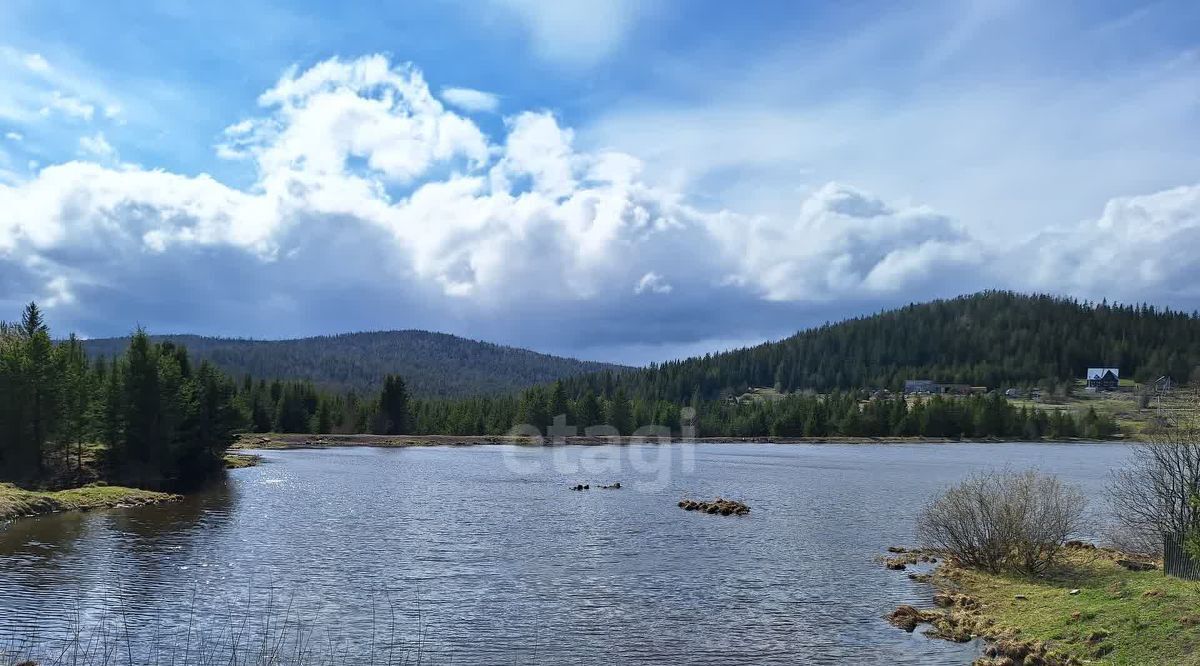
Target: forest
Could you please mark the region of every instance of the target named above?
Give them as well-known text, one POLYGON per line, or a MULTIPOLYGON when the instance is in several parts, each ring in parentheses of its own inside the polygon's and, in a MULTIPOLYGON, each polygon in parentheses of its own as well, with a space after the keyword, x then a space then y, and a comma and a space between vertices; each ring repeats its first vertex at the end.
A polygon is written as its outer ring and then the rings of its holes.
POLYGON ((27 306, 18 324, 0 324, 0 480, 40 487, 65 487, 100 481, 153 489, 187 489, 208 480, 223 470, 223 454, 244 422, 234 383, 208 362, 192 363, 185 349, 168 342, 153 344, 143 330, 133 334, 125 352, 111 359, 90 360, 76 337, 55 343, 36 304, 27 306))
POLYGON ((645 426, 664 426, 677 436, 684 425, 683 408, 692 408, 694 416, 686 420, 698 437, 884 437, 1064 439, 1074 438, 1103 439, 1117 434, 1116 422, 1089 409, 1079 414, 1016 407, 1001 395, 919 398, 910 402, 902 397, 873 397, 862 391, 790 395, 778 400, 742 402, 695 399, 682 403, 629 398, 621 387, 603 395, 587 390, 577 397, 569 394, 563 381, 526 390, 517 396, 483 397, 460 400, 423 400, 407 397, 400 377, 390 377, 382 394, 372 398, 322 393, 309 384, 260 383, 246 389, 247 402, 257 416, 250 425, 252 431, 327 434, 406 434, 505 435, 516 425, 533 425, 540 433, 585 434, 584 429, 602 425, 613 429, 596 433, 632 435, 645 426))
MULTIPOLYGON (((250 377, 311 382, 320 389, 339 393, 380 391, 387 374, 402 375, 411 394, 426 398, 459 398, 477 395, 502 395, 569 376, 605 370, 621 370, 621 366, 566 358, 439 333, 414 330, 352 333, 288 340, 250 340, 182 335, 152 336, 153 340, 187 347, 194 360, 208 360, 233 377, 250 377)), ((84 347, 91 357, 111 357, 126 348, 129 338, 107 338, 83 341, 84 347)))
MULTIPOLYGON (((958 398, 937 396, 910 400, 880 389, 897 389, 907 377, 990 386, 1054 386, 1080 376, 1087 365, 1113 366, 1142 381, 1163 374, 1195 380, 1200 362, 1200 318, 1157 308, 1082 303, 1051 297, 988 292, 919 305, 806 331, 781 342, 634 370, 607 368, 502 392, 414 391, 407 376, 378 371, 379 381, 350 373, 346 383, 368 387, 341 390, 304 379, 257 378, 248 372, 234 381, 210 359, 195 360, 188 348, 171 339, 156 341, 140 329, 119 348, 108 342, 89 351, 77 337, 54 341, 36 304, 27 306, 18 324, 0 324, 0 480, 47 486, 104 481, 146 488, 178 488, 200 483, 220 472, 223 454, 239 432, 501 435, 524 423, 546 432, 557 423, 577 430, 606 425, 626 436, 647 425, 664 426, 679 434, 688 407, 687 425, 705 437, 892 437, 1063 439, 1111 437, 1118 429, 1113 421, 1090 410, 1078 414, 1015 407, 999 393, 958 398), (775 400, 735 400, 748 386, 773 386, 783 395, 775 400)), ((547 367, 509 375, 532 380, 547 367)))
POLYGON ((1123 377, 1143 383, 1164 375, 1189 384, 1200 378, 1200 316, 1149 306, 1095 304, 1045 295, 1025 295, 1002 291, 989 291, 961 297, 918 304, 807 330, 781 341, 618 373, 602 372, 564 379, 569 394, 580 395, 587 389, 610 395, 612 386, 620 386, 629 396, 647 400, 690 401, 697 392, 703 400, 739 394, 751 386, 774 387, 782 392, 875 389, 901 390, 905 379, 922 379, 995 388, 1040 387, 1049 392, 1082 377, 1087 367, 1117 367, 1123 377))

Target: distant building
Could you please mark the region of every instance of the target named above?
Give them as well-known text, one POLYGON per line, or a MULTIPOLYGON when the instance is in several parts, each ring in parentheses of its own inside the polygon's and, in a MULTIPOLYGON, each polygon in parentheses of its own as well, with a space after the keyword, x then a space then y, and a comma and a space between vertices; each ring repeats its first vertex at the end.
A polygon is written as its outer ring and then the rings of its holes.
POLYGON ((988 391, 987 387, 958 384, 939 383, 931 380, 921 379, 917 380, 906 380, 904 384, 904 394, 928 394, 961 395, 984 394, 988 391))
POLYGON ((1088 368, 1086 376, 1087 389, 1095 391, 1099 390, 1108 391, 1117 389, 1119 385, 1119 368, 1088 368))
POLYGON ((1016 399, 1022 397, 1022 391, 1017 388, 1010 388, 1004 391, 1005 397, 1011 399, 1016 399))
POLYGON ((904 394, 935 393, 940 393, 940 385, 931 380, 921 379, 915 380, 905 380, 904 387, 904 394))

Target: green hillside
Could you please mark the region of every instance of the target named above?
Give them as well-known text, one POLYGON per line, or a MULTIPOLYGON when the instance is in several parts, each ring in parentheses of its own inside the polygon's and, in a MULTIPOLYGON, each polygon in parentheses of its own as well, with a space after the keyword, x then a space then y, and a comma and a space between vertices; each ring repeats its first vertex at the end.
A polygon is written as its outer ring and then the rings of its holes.
POLYGON ((1082 377, 1087 367, 1118 367, 1123 378, 1145 381, 1167 374, 1179 381, 1189 381, 1200 364, 1200 317, 1157 307, 1096 304, 1049 296, 992 291, 918 304, 810 329, 778 342, 656 365, 614 378, 604 372, 567 381, 568 393, 579 394, 588 389, 606 395, 619 386, 630 396, 646 400, 688 401, 697 393, 706 400, 724 394, 740 394, 752 386, 775 387, 785 392, 804 390, 826 391, 866 388, 900 389, 905 379, 916 378, 992 387, 1050 385, 1082 377))
MULTIPOLYGON (((324 389, 337 392, 353 391, 378 392, 387 374, 402 374, 414 395, 424 397, 455 397, 506 393, 561 378, 603 370, 621 370, 619 366, 552 356, 527 350, 471 340, 451 335, 414 330, 358 333, 274 341, 216 338, 187 335, 152 336, 155 341, 168 340, 185 346, 194 359, 207 360, 235 377, 273 378, 310 381, 324 389)), ((128 347, 128 337, 88 340, 84 347, 91 356, 113 356, 128 347)))

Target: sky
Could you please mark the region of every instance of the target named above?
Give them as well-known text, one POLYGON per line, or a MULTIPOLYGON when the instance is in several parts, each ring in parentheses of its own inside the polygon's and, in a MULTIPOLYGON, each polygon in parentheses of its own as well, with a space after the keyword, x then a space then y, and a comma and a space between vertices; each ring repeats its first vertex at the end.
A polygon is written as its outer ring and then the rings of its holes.
POLYGON ((989 289, 1047 292, 1096 301, 1147 302, 1193 311, 1200 303, 1200 2, 794 2, 453 0, 346 3, 7 0, 0 7, 0 318, 16 318, 22 303, 37 299, 56 332, 95 337, 124 334, 140 324, 152 332, 278 338, 364 330, 421 328, 585 358, 641 364, 776 339, 810 326, 913 302, 989 289))

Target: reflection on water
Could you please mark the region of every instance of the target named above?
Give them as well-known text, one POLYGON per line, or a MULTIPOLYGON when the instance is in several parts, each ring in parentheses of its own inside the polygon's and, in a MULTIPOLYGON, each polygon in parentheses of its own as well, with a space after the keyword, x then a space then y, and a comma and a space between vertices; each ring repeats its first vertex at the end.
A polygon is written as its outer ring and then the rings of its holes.
POLYGON ((881 617, 899 603, 928 604, 930 591, 873 561, 889 545, 911 543, 914 513, 931 494, 980 466, 1040 466, 1098 491, 1107 471, 1124 460, 1124 447, 1108 444, 789 445, 708 444, 631 447, 347 449, 267 452, 264 466, 232 472, 226 484, 179 504, 16 521, 0 529, 0 635, 59 635, 78 623, 120 625, 149 661, 153 636, 189 635, 188 641, 224 641, 234 633, 272 635, 284 625, 295 634, 337 645, 340 655, 362 655, 389 642, 421 651, 436 662, 657 663, 969 663, 979 648, 929 640, 892 629, 881 617), (741 498, 754 508, 749 517, 718 517, 682 512, 675 503, 683 496, 741 498), (568 484, 623 481, 623 490, 567 491, 568 484))

